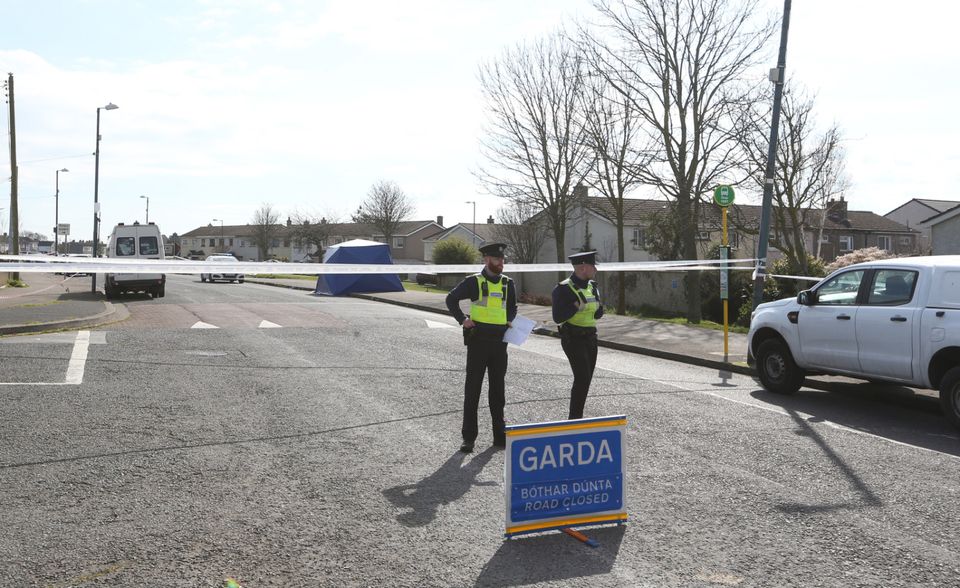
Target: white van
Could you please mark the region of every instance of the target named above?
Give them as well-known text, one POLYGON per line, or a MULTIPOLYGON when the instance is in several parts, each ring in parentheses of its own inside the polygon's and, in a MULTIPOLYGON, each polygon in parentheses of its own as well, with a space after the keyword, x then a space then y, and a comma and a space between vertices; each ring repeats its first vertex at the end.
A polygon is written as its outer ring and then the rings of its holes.
MULTIPOLYGON (((106 256, 110 258, 123 259, 165 259, 164 246, 159 228, 153 223, 141 224, 135 222, 131 225, 119 224, 114 227, 108 243, 106 256)), ((165 297, 165 274, 105 274, 104 289, 107 299, 113 298, 124 292, 146 292, 154 298, 165 297)))

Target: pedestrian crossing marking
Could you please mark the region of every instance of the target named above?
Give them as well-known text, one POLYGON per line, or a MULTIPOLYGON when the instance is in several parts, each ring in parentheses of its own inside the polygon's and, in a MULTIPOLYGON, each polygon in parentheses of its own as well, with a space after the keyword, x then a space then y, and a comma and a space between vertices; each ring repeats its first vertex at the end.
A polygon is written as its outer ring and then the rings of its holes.
POLYGON ((439 328, 457 328, 451 325, 444 323, 433 321, 426 319, 424 319, 428 327, 432 329, 439 328))
POLYGON ((265 320, 262 320, 260 324, 259 323, 259 328, 282 328, 281 325, 265 320))
POLYGON ((219 327, 202 321, 198 321, 190 328, 197 329, 218 329, 219 327))

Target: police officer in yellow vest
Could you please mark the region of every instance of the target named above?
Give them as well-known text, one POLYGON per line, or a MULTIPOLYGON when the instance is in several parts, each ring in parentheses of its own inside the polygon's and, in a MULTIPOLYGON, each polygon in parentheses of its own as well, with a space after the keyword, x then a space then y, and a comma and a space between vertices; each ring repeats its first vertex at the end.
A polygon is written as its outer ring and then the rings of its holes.
POLYGON ((562 347, 568 359, 574 376, 569 407, 569 419, 583 419, 583 411, 596 364, 598 347, 596 321, 603 316, 604 310, 599 298, 597 284, 593 280, 596 273, 596 251, 590 251, 568 256, 575 268, 570 277, 558 284, 552 292, 552 312, 554 321, 559 324, 562 347))
POLYGON ((446 304, 452 316, 463 326, 467 356, 461 452, 472 453, 478 433, 478 406, 485 371, 488 377, 488 398, 493 430, 493 446, 500 448, 505 447, 504 416, 505 394, 505 375, 507 367, 507 346, 502 337, 517 313, 516 292, 513 281, 502 273, 506 245, 502 243, 492 243, 479 248, 483 257, 484 267, 480 273, 468 276, 446 296, 446 304), (466 318, 458 304, 463 299, 471 299, 470 316, 466 318))

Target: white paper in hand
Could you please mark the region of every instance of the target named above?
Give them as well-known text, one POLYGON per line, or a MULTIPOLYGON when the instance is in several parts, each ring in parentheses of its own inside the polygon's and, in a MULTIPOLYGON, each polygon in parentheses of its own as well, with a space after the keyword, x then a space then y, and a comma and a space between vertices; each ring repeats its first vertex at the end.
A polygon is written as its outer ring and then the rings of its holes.
POLYGON ((512 321, 512 326, 504 333, 503 342, 510 343, 518 346, 523 345, 536 325, 534 320, 518 315, 512 321))

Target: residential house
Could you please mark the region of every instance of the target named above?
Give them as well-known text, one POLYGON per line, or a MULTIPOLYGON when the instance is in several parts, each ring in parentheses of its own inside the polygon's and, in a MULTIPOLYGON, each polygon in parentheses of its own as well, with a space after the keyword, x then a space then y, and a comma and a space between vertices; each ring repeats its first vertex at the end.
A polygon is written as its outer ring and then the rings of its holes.
MULTIPOLYGON (((436 221, 401 221, 398 226, 396 232, 392 237, 392 241, 389 243, 391 256, 396 263, 418 264, 425 261, 425 248, 424 239, 444 229, 442 216, 438 216, 436 221)), ((381 242, 386 242, 385 236, 375 229, 371 237, 364 237, 369 239, 381 242)))
MULTIPOLYGON (((202 259, 214 253, 231 253, 241 260, 259 260, 259 251, 254 238, 254 225, 217 225, 209 224, 180 235, 181 255, 193 259, 202 259)), ((439 223, 432 221, 402 221, 391 243, 391 255, 395 261, 406 263, 422 263, 423 237, 443 228, 439 223)), ((288 218, 286 224, 275 226, 275 233, 268 247, 267 258, 301 262, 317 262, 323 253, 314 246, 299 242, 296 236, 296 228, 288 218)), ((325 247, 354 239, 364 239, 384 242, 385 238, 372 225, 360 223, 327 223, 323 221, 326 226, 328 238, 321 244, 325 247)))
POLYGON ((921 224, 926 220, 955 207, 960 205, 960 202, 949 200, 922 199, 914 198, 899 206, 883 216, 899 223, 907 227, 919 230, 920 234, 917 254, 929 254, 931 250, 931 227, 921 224))
MULTIPOLYGON (((910 254, 916 250, 919 232, 869 211, 849 211, 845 199, 828 202, 826 210, 809 210, 803 232, 807 251, 829 262, 839 255, 858 249, 874 246, 899 254, 910 254)), ((599 197, 587 197, 582 194, 567 220, 563 258, 578 251, 597 249, 600 261, 616 261, 618 237, 613 221, 614 211, 609 199, 599 197)), ((626 199, 624 205, 624 261, 657 261, 657 257, 647 249, 652 225, 659 214, 665 213, 670 205, 664 200, 626 199)), ((627 275, 628 305, 648 304, 665 310, 682 311, 686 305, 681 272, 645 272, 640 279, 636 274, 627 275)), ((728 208, 728 239, 732 258, 751 259, 757 253, 757 236, 762 208, 757 205, 735 205, 728 208)), ((710 204, 701 207, 697 234, 699 258, 703 258, 712 247, 722 242, 722 213, 720 207, 710 204)), ((527 281, 528 291, 544 295, 552 289, 556 276, 540 273, 536 279, 527 281)), ((554 238, 548 238, 537 260, 541 263, 557 262, 554 238)), ((772 247, 767 257, 774 260, 782 254, 772 247)), ((545 222, 543 216, 535 216, 530 222, 545 222)), ((599 275, 604 279, 609 279, 605 272, 599 275)))
POLYGON ((494 218, 490 215, 484 224, 460 223, 435 233, 423 239, 424 247, 423 261, 432 262, 434 246, 439 242, 452 238, 458 238, 479 248, 490 242, 496 242, 503 238, 498 231, 504 225, 495 223, 494 218))
POLYGON ((937 255, 960 254, 960 203, 919 223, 921 228, 929 230, 930 236, 931 254, 937 255))

